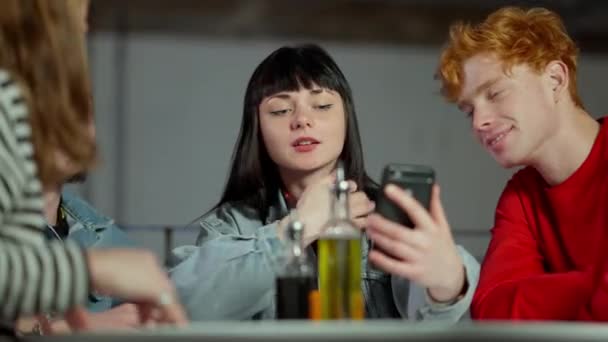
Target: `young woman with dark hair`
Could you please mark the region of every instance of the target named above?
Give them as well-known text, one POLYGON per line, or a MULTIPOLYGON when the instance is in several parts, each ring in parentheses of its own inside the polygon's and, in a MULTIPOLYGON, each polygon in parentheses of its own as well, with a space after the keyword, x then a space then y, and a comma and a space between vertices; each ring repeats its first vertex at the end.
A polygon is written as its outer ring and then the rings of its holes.
MULTIPOLYGON (((224 193, 216 206, 196 221, 201 230, 196 245, 176 248, 176 264, 171 271, 171 276, 193 320, 274 318, 274 282, 277 258, 283 245, 283 231, 289 219, 288 211, 295 208, 305 227, 303 241, 311 251, 329 217, 332 174, 339 160, 344 166, 346 178, 351 182, 350 217, 359 228, 365 228, 367 217, 373 210, 377 187, 365 171, 361 142, 351 90, 346 78, 332 58, 317 45, 302 45, 294 47, 283 47, 270 54, 254 71, 246 90, 241 128, 234 150, 230 172, 224 193)), ((367 318, 441 319, 455 321, 465 314, 473 292, 467 291, 465 299, 439 306, 426 298, 424 288, 381 271, 368 263, 369 241, 364 234, 362 240, 362 284, 367 318)), ((464 263, 472 264, 470 277, 475 278, 478 266, 473 257, 462 251, 464 263)))

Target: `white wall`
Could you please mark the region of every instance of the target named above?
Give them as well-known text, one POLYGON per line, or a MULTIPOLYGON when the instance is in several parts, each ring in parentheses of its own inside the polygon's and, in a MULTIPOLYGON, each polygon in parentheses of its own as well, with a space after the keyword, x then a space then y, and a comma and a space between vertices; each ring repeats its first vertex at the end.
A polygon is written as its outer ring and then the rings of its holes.
MULTIPOLYGON (((85 195, 103 211, 123 223, 133 225, 183 225, 210 207, 218 200, 224 183, 233 146, 239 127, 246 83, 254 68, 267 55, 286 41, 213 40, 196 37, 184 38, 175 36, 98 34, 91 37, 91 66, 94 79, 98 134, 105 163, 92 176, 84 191, 85 195)), ((368 171, 377 179, 384 164, 391 161, 423 163, 435 166, 442 189, 443 200, 453 228, 457 232, 485 231, 491 226, 496 201, 511 172, 500 169, 474 141, 468 129, 468 120, 438 95, 438 84, 433 79, 439 48, 356 45, 321 43, 335 58, 353 87, 368 171)), ((608 108, 608 100, 603 92, 603 77, 608 74, 608 59, 591 56, 581 60, 580 88, 589 110, 599 116, 608 108)), ((477 254, 484 252, 486 237, 463 237, 477 254)))

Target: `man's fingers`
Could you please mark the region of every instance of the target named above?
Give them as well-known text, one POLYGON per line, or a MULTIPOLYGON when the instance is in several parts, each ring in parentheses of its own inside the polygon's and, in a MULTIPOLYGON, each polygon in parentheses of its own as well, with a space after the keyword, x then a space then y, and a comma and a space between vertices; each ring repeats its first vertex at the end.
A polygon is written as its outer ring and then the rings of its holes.
POLYGON ((388 198, 391 200, 408 215, 415 226, 424 229, 434 227, 435 225, 429 213, 415 198, 399 187, 393 184, 390 184, 385 187, 384 191, 388 198))
POLYGON ((436 222, 442 227, 449 227, 446 215, 441 202, 439 185, 434 184, 432 190, 430 208, 431 215, 436 222))
POLYGON ((404 226, 392 221, 385 218, 378 214, 370 214, 367 220, 368 228, 374 231, 377 235, 382 235, 394 240, 398 240, 411 243, 416 241, 416 231, 408 227, 404 226))
POLYGON ((403 262, 376 250, 372 250, 369 254, 369 260, 377 267, 388 273, 412 280, 417 280, 420 272, 418 267, 415 264, 403 262))
POLYGON ((407 262, 414 262, 420 259, 420 252, 413 246, 403 242, 397 239, 393 239, 385 235, 379 233, 373 229, 368 229, 367 234, 373 242, 374 246, 374 249, 396 259, 407 262))

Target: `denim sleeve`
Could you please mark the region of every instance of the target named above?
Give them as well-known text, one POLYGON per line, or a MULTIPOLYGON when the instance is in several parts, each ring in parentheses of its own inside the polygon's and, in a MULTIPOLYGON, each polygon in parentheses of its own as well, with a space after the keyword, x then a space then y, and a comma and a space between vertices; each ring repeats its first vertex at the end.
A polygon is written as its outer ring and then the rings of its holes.
POLYGON ((277 224, 273 223, 253 229, 249 232, 243 232, 234 221, 221 220, 222 223, 205 221, 201 222, 201 231, 196 245, 178 247, 173 252, 174 259, 169 270, 170 276, 176 287, 178 294, 192 321, 211 320, 237 320, 274 317, 274 282, 277 256, 282 249, 282 243, 277 235, 277 224))
POLYGON ((468 285, 467 291, 458 301, 448 304, 437 303, 433 302, 427 294, 426 289, 417 285, 413 282, 409 284, 409 291, 399 291, 400 288, 405 288, 399 283, 408 282, 408 280, 392 276, 393 289, 395 301, 399 310, 403 316, 408 318, 413 321, 434 321, 452 324, 464 319, 465 320, 470 318, 469 308, 479 279, 480 266, 478 261, 467 251, 462 246, 457 246, 465 268, 465 274, 468 285), (405 309, 403 304, 407 304, 405 309))
POLYGON ((112 224, 98 236, 98 242, 92 247, 101 248, 133 248, 137 247, 133 240, 121 229, 115 225, 112 224))

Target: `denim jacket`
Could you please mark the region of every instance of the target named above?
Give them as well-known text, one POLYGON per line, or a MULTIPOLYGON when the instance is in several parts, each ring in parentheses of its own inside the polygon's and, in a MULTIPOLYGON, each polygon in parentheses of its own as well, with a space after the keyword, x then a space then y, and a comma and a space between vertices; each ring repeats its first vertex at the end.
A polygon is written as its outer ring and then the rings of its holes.
MULTIPOLYGON (((135 246, 131 239, 127 236, 125 232, 115 225, 113 220, 100 214, 86 202, 78 197, 64 190, 62 194, 61 207, 66 215, 67 222, 69 227, 68 238, 74 240, 85 249, 92 248, 127 248, 135 246)), ((86 306, 91 312, 99 312, 107 310, 119 304, 118 300, 112 298, 91 293, 86 306)))
MULTIPOLYGON (((276 263, 284 245, 277 235, 277 221, 287 215, 287 207, 283 198, 279 196, 279 203, 269 209, 268 219, 262 223, 253 209, 237 204, 225 204, 203 216, 198 222, 200 232, 195 245, 177 247, 174 251, 169 273, 192 321, 202 320, 261 319, 275 317, 275 295, 274 284, 276 263)), ((431 320, 453 323, 468 315, 468 311, 478 279, 479 265, 475 258, 459 246, 459 251, 466 269, 466 276, 469 286, 463 297, 451 305, 432 303, 425 290, 407 280, 380 271, 368 263, 367 257, 370 246, 369 240, 363 235, 362 240, 362 288, 366 305, 366 317, 371 318, 402 318, 414 321, 431 320)))

